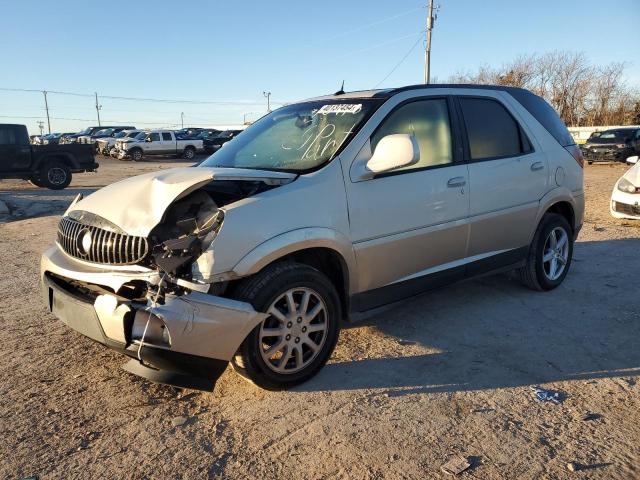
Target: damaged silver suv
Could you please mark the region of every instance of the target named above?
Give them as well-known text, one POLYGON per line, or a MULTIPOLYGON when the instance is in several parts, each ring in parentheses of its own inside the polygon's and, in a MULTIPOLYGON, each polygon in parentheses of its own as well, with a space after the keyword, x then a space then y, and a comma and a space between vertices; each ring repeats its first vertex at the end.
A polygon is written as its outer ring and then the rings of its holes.
POLYGON ((489 272, 516 270, 524 284, 536 290, 551 290, 561 284, 570 267, 574 240, 582 225, 584 206, 582 156, 560 118, 544 100, 523 89, 493 86, 423 85, 396 89, 334 94, 288 105, 266 115, 202 163, 128 178, 73 202, 59 223, 57 241, 42 257, 43 298, 51 312, 75 330, 132 358, 124 368, 151 380, 193 388, 211 389, 228 364, 261 387, 272 389, 288 387, 309 379, 325 364, 334 349, 341 324, 353 313, 368 310, 439 286, 489 272))

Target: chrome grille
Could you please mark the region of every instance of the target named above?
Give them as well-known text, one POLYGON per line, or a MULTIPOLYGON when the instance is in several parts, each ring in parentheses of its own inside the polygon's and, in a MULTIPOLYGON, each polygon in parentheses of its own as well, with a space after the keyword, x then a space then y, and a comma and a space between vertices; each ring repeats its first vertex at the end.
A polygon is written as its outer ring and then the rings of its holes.
POLYGON ((98 227, 84 224, 68 217, 63 217, 58 226, 58 243, 66 253, 76 258, 91 262, 103 264, 122 265, 136 264, 143 260, 148 252, 148 243, 145 237, 133 236, 115 232, 98 227), (84 238, 90 234, 89 240, 84 238))

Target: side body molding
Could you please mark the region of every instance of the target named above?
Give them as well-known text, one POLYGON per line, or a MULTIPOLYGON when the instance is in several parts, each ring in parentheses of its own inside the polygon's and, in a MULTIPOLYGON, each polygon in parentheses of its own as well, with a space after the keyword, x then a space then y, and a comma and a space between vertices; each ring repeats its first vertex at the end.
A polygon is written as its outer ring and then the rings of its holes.
MULTIPOLYGON (((260 244, 241 259, 232 269, 233 276, 242 277, 256 273, 272 262, 289 254, 306 249, 315 248, 328 248, 338 253, 344 262, 348 272, 356 272, 356 260, 351 241, 343 234, 330 228, 318 227, 312 227, 289 231, 274 237, 260 244)), ((357 275, 350 274, 349 279, 349 293, 358 292, 357 275)))

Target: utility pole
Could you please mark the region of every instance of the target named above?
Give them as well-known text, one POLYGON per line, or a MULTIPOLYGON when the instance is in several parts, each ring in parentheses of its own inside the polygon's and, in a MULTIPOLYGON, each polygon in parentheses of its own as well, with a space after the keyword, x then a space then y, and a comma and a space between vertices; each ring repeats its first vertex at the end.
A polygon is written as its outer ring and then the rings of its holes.
POLYGON ((181 112, 181 128, 184 128, 184 112, 181 112))
POLYGON ((263 96, 267 98, 267 111, 268 113, 271 112, 270 105, 270 98, 271 92, 263 91, 263 96))
POLYGON ((44 98, 45 104, 46 113, 47 117, 48 131, 49 135, 51 132, 50 121, 48 105, 47 96, 47 91, 43 91, 44 98))
POLYGON ((102 107, 103 106, 99 105, 97 92, 93 92, 95 93, 95 105, 97 113, 98 122, 98 126, 101 126, 100 115, 100 110, 102 107))
POLYGON ((429 0, 428 6, 428 10, 426 26, 426 43, 425 54, 424 77, 424 83, 429 85, 430 81, 430 63, 431 43, 431 39, 434 20, 433 13, 433 0, 429 0))

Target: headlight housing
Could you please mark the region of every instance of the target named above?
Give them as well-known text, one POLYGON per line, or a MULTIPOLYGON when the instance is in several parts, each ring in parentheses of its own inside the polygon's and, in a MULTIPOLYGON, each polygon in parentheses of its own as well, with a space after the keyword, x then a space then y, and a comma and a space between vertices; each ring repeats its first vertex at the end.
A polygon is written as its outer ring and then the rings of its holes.
POLYGON ((617 189, 625 193, 635 194, 636 193, 640 193, 640 189, 638 188, 625 178, 624 177, 619 180, 617 185, 617 189))

